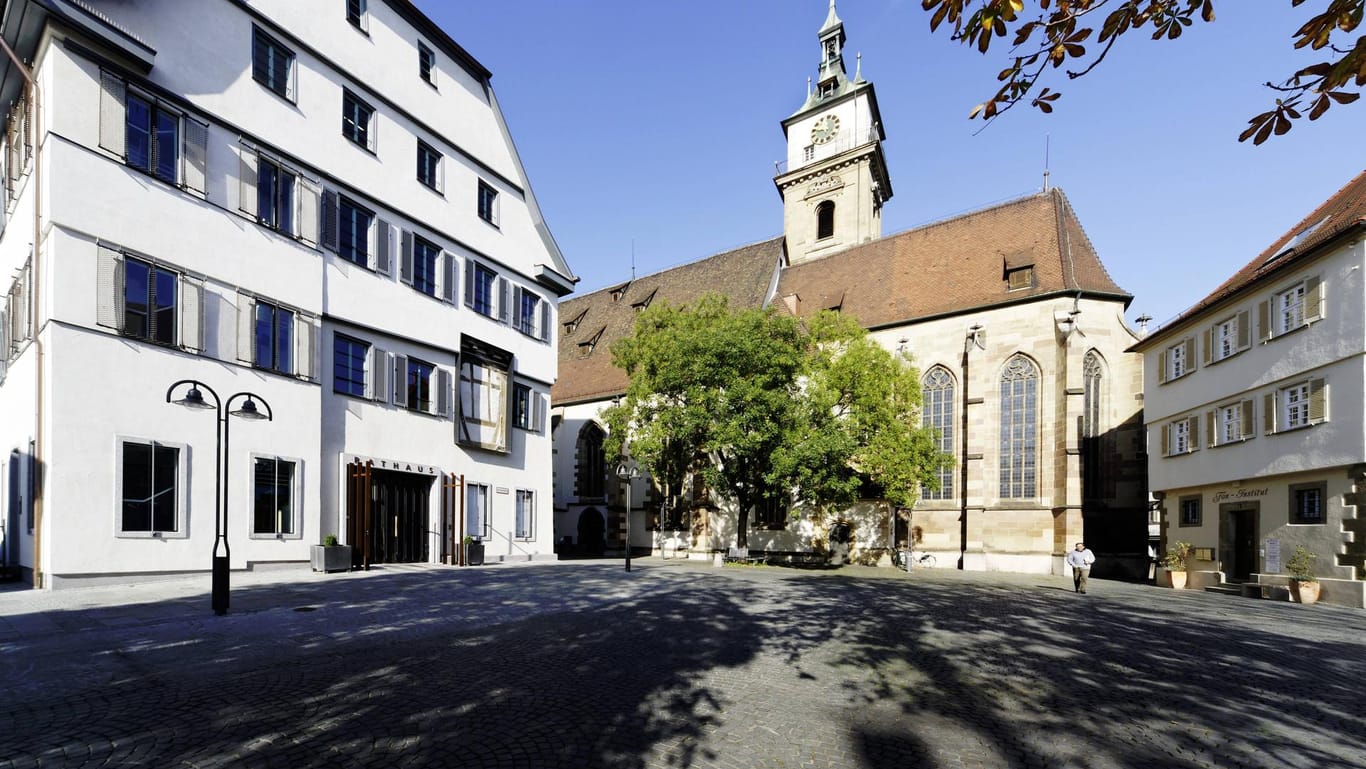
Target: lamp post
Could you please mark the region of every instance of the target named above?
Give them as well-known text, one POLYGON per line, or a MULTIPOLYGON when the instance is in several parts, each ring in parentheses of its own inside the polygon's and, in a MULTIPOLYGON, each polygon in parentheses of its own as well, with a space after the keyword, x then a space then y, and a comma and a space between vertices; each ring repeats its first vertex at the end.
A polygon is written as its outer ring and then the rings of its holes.
POLYGON ((194 409, 215 411, 216 421, 215 488, 215 537, 212 555, 212 608, 216 615, 226 614, 229 607, 229 585, 230 551, 227 530, 228 496, 229 486, 223 482, 228 475, 230 427, 229 415, 252 421, 273 420, 273 413, 268 403, 258 395, 248 392, 237 392, 222 401, 212 388, 196 380, 182 379, 173 383, 167 390, 166 401, 194 409), (181 386, 189 386, 182 397, 173 400, 172 396, 181 386), (241 405, 233 410, 233 403, 241 398, 241 405), (205 392, 212 398, 211 402, 205 399, 205 392))
POLYGON ((639 468, 634 460, 626 459, 619 463, 616 469, 616 476, 625 483, 625 571, 631 571, 631 481, 639 477, 639 468))

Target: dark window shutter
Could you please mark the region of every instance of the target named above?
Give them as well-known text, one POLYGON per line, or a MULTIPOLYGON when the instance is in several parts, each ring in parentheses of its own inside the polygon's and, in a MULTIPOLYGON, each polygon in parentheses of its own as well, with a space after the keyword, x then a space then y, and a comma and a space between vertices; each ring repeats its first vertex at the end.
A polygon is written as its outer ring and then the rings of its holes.
POLYGON ((407 360, 406 356, 395 354, 393 358, 392 379, 393 402, 395 406, 407 407, 407 360))
POLYGON ((413 285, 413 272, 414 246, 413 233, 405 230, 400 232, 400 281, 408 285, 413 285))
POLYGON ((443 300, 449 303, 455 303, 457 292, 457 273, 454 256, 448 252, 442 252, 440 258, 441 262, 442 296, 443 300))
POLYGON ((378 273, 388 276, 392 272, 393 230, 392 224, 383 219, 377 219, 376 229, 377 233, 377 246, 375 250, 374 268, 378 273))
POLYGON ((336 192, 325 189, 322 194, 321 229, 321 245, 328 250, 336 252, 338 248, 338 232, 339 228, 338 197, 336 192))

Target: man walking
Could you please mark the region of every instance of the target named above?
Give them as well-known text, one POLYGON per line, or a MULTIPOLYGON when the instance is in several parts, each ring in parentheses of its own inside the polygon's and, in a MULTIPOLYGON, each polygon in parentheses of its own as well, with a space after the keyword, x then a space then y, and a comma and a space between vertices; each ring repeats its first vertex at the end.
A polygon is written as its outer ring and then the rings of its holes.
POLYGON ((1069 552, 1065 562, 1072 567, 1074 579, 1074 591, 1085 595, 1090 568, 1095 560, 1094 554, 1081 542, 1077 542, 1073 551, 1069 552))

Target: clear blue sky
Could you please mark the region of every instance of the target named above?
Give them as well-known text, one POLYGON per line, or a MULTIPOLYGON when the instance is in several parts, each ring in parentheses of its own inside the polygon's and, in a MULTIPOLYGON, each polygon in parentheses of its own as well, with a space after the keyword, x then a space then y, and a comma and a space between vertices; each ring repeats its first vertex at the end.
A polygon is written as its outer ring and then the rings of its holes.
MULTIPOLYGON (((877 87, 894 195, 883 210, 886 235, 1041 189, 1046 137, 1050 138, 1052 183, 1065 191, 1114 279, 1135 298, 1126 317, 1148 313, 1161 324, 1201 298, 1364 168, 1366 105, 1342 106, 1259 147, 1235 141, 1249 118, 1274 103, 1262 81, 1278 81, 1313 59, 1291 48, 1290 35, 1310 12, 1285 0, 1222 2, 1215 24, 1194 26, 1178 41, 1153 42, 1131 33, 1089 77, 1051 84, 1064 94, 1051 117, 1020 106, 986 128, 965 116, 992 92, 1005 50, 985 56, 930 32, 919 0, 839 0, 851 75, 855 53, 863 52, 863 75, 877 87)), ((780 234, 783 217, 772 164, 786 152, 779 121, 799 108, 820 56, 816 33, 824 19, 828 0, 767 0, 668 2, 649 0, 504 0, 494 3, 416 0, 419 6, 494 73, 492 81, 546 219, 585 292, 628 279, 633 245, 637 274, 646 274, 780 234)))

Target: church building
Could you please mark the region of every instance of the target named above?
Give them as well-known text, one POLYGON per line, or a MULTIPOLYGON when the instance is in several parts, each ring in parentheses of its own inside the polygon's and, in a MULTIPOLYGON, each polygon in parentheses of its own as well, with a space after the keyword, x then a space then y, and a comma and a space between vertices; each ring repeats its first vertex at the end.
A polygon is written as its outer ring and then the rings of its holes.
MULTIPOLYGON (((843 516, 854 524, 853 559, 884 563, 890 548, 911 546, 934 555, 939 567, 1061 574, 1063 558, 1074 542, 1085 540, 1100 556, 1096 574, 1146 575, 1148 514, 1142 417, 1142 358, 1125 350, 1139 339, 1122 318, 1132 297, 1111 280, 1062 190, 1051 189, 883 238, 880 213, 894 193, 882 144, 885 134, 874 88, 857 67, 851 79, 844 64, 845 29, 832 1, 819 34, 819 74, 804 104, 783 120, 788 157, 774 178, 784 209, 782 236, 560 302, 559 379, 552 389, 556 538, 563 553, 621 552, 625 530, 624 494, 601 447, 605 428, 596 415, 626 390, 626 374, 611 364, 610 343, 631 333, 634 314, 654 300, 683 306, 709 292, 725 294, 736 307, 770 306, 803 319, 825 309, 853 315, 887 349, 908 352, 923 376, 924 424, 934 427, 954 464, 911 510, 891 510, 882 500, 864 500, 843 516)), ((632 482, 631 549, 671 556, 708 558, 735 545, 735 514, 726 499, 698 486, 681 511, 666 513, 647 478, 632 482)), ((799 510, 751 510, 749 554, 798 558, 821 548, 828 523, 799 510)))

